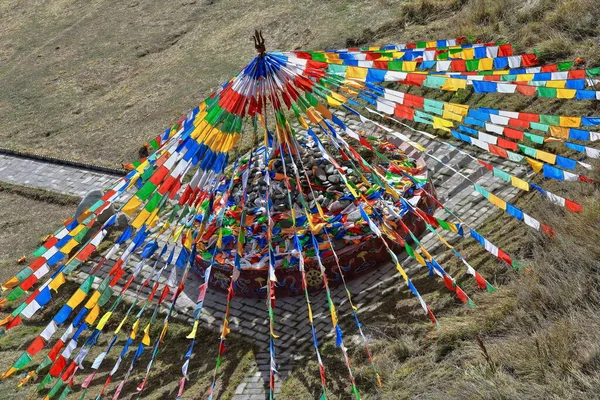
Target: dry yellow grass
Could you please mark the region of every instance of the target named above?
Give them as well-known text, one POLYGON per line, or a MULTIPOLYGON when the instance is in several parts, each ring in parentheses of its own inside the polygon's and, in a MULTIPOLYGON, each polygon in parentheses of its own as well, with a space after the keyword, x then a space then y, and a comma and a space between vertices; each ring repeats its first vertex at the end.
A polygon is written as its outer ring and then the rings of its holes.
POLYGON ((41 239, 47 235, 54 232, 62 223, 66 219, 72 216, 79 199, 68 196, 50 194, 44 191, 26 188, 0 183, 0 280, 3 282, 24 267, 16 262, 20 257, 25 256, 31 261, 31 254, 41 243, 41 239))
POLYGON ((589 65, 597 65, 600 60, 596 49, 598 12, 593 0, 533 1, 448 0, 308 1, 173 1, 104 1, 66 0, 30 3, 8 0, 0 4, 0 108, 0 140, 4 146, 115 166, 136 159, 139 146, 160 133, 242 68, 255 55, 250 36, 255 28, 263 28, 269 50, 340 48, 348 45, 401 43, 407 41, 465 36, 473 40, 508 40, 514 42, 519 50, 547 49, 549 57, 573 58, 578 56, 586 58, 589 65))

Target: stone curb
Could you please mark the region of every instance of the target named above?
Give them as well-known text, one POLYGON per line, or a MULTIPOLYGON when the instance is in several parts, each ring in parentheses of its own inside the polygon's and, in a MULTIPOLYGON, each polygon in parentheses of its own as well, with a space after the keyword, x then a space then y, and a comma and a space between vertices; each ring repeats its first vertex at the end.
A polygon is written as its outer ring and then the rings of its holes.
POLYGON ((50 163, 60 165, 75 167, 92 171, 118 176, 124 176, 127 172, 125 169, 108 167, 90 163, 86 163, 73 160, 58 158, 30 152, 27 152, 0 147, 0 154, 11 155, 9 156, 31 159, 50 163))

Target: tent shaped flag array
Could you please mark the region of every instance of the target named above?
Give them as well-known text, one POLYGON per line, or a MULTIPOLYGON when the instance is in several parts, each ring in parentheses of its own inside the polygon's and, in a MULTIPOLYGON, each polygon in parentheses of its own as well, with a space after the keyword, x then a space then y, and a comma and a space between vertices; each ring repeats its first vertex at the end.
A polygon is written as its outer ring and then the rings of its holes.
POLYGON ((418 236, 426 229, 464 265, 480 290, 497 290, 445 238, 472 238, 494 257, 519 271, 525 267, 470 226, 460 215, 437 198, 425 163, 437 163, 467 181, 486 201, 535 230, 555 237, 556 230, 465 176, 449 163, 434 156, 421 140, 433 141, 466 155, 505 184, 534 193, 574 213, 584 210, 576 201, 555 194, 480 158, 480 153, 530 167, 544 178, 593 182, 588 175, 600 153, 596 146, 600 117, 539 114, 468 106, 429 98, 434 91, 467 91, 571 99, 600 100, 597 87, 600 69, 576 69, 572 61, 540 66, 534 54, 516 55, 508 43, 466 43, 464 38, 375 47, 320 51, 266 52, 260 33, 255 38, 258 55, 235 76, 174 124, 145 145, 153 154, 126 165, 130 172, 112 186, 96 204, 49 236, 28 266, 2 284, 1 306, 18 304, 0 323, 7 334, 56 299, 68 277, 88 266, 88 275, 2 378, 27 370, 18 385, 37 383, 37 389, 51 388, 45 398, 65 398, 79 384, 87 394, 103 368, 109 368, 98 397, 110 393, 118 400, 136 368, 145 365, 144 379, 135 383, 140 394, 156 376, 153 367, 169 344, 168 326, 191 273, 199 273, 204 283, 199 287, 179 384, 179 398, 184 394, 193 364, 192 357, 215 269, 228 274, 226 300, 212 382, 206 397, 211 399, 218 391, 227 344, 233 296, 257 295, 266 298, 265 319, 269 324, 270 398, 278 371, 277 344, 289 338, 278 334, 277 298, 284 294, 285 273, 297 274, 300 287, 293 290, 307 301, 297 312, 306 314, 321 384, 321 399, 328 398, 327 366, 323 362, 311 302, 315 287, 325 291, 332 333, 348 374, 349 393, 357 399, 361 397, 344 338, 346 318, 330 288, 333 283, 344 285, 352 316, 348 321, 356 326, 376 383, 382 383, 350 289, 345 285, 355 270, 340 268, 345 261, 339 246, 355 248, 369 244, 396 267, 400 279, 435 326, 438 321, 396 254, 402 250, 460 301, 473 308, 470 296, 418 236), (99 223, 102 212, 111 206, 129 217, 129 225, 111 246, 96 257, 117 217, 99 223), (260 277, 261 286, 247 294, 238 282, 249 274, 260 277), (102 336, 109 344, 92 362, 85 359, 102 336), (543 147, 548 143, 560 143, 568 152, 557 154, 543 147), (423 87, 422 96, 407 93, 404 85, 423 87), (168 304, 168 309, 159 331, 158 310, 168 304), (34 370, 29 365, 40 352, 45 358, 34 370), (107 325, 118 316, 118 328, 108 333, 107 325), (453 141, 443 141, 435 132, 451 133, 453 141), (135 301, 126 307, 122 300, 128 293, 135 301), (113 366, 106 365, 113 353, 118 355, 113 366), (438 208, 448 219, 433 216, 438 208))

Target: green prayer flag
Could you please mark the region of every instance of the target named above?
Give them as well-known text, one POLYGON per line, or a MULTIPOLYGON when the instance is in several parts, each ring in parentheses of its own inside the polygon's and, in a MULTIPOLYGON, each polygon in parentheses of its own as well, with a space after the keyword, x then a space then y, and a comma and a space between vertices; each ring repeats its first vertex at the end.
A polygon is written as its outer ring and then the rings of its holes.
POLYGON ((403 66, 403 62, 401 61, 389 61, 388 64, 388 70, 395 71, 402 71, 403 66))
POLYGON ((154 211, 159 204, 163 196, 160 193, 156 192, 152 197, 150 201, 147 203, 145 207, 144 207, 146 211, 150 212, 154 211))
POLYGON ((467 71, 475 71, 479 69, 479 59, 473 59, 471 60, 466 60, 466 67, 467 71))
POLYGON ((548 132, 549 128, 550 127, 546 124, 535 122, 530 122, 530 128, 535 130, 539 130, 544 132, 548 132))
POLYGON ((407 253, 411 258, 415 258, 415 254, 414 251, 410 245, 406 242, 405 243, 405 248, 407 253))
POLYGON ((474 185, 475 190, 486 198, 489 198, 489 192, 485 189, 479 185, 477 184, 474 185))
POLYGON ((568 71, 573 66, 573 62, 563 62, 561 63, 557 63, 557 67, 559 71, 568 71))
POLYGON ((525 154, 528 156, 535 158, 536 158, 537 152, 537 150, 528 146, 518 144, 519 149, 525 154))
POLYGON ((551 125, 555 125, 555 126, 559 125, 560 121, 560 117, 556 115, 550 115, 540 114, 540 121, 538 121, 542 124, 551 125))
POLYGON ((58 379, 55 384, 50 391, 47 396, 47 397, 51 398, 57 394, 64 384, 65 383, 61 380, 63 379, 58 379))
POLYGON ((24 352, 15 363, 12 368, 19 369, 20 369, 24 367, 31 362, 32 359, 30 355, 26 352, 24 352))
POLYGON ((97 302, 99 307, 101 307, 107 303, 112 296, 113 292, 112 293, 112 288, 108 287, 107 289, 102 292, 101 296, 98 300, 97 302))
POLYGON ((91 288, 94 281, 94 275, 90 275, 81 285, 79 289, 81 289, 84 293, 88 294, 91 288))
POLYGON ((71 390, 71 388, 67 385, 64 389, 59 398, 59 400, 65 400, 67 399, 69 394, 71 390))
POLYGON ((544 98, 554 98, 556 97, 557 89, 555 88, 541 87, 537 87, 537 93, 539 97, 544 98))
POLYGON ((21 282, 22 282, 30 276, 33 272, 33 270, 28 266, 22 270, 15 275, 16 278, 21 282))
POLYGON ((21 287, 18 286, 14 288, 13 289, 6 297, 8 301, 12 301, 17 299, 22 296, 25 292, 21 287))
POLYGON ((76 258, 73 258, 65 267, 62 272, 66 275, 70 274, 73 270, 75 270, 78 266, 82 264, 82 263, 83 262, 76 258))
POLYGON ((139 189, 136 195, 139 199, 143 201, 147 200, 150 196, 155 190, 157 186, 153 183, 151 181, 147 181, 142 187, 143 188, 139 189))
POLYGON ((587 71, 587 75, 594 77, 595 76, 600 75, 600 67, 595 68, 589 69, 587 71))
POLYGON ((44 389, 44 387, 48 384, 52 382, 52 377, 50 374, 46 374, 46 375, 37 387, 36 389, 38 392, 44 389))
POLYGON ((543 144, 544 142, 544 136, 537 135, 525 132, 524 135, 525 138, 535 143, 539 144, 543 144))
POLYGON ((26 308, 27 304, 27 303, 24 302, 18 306, 11 314, 11 316, 15 317, 15 318, 20 315, 21 312, 26 308))
POLYGON ((437 221, 441 228, 445 230, 451 230, 450 225, 444 220, 437 219, 437 221))
POLYGON ((511 175, 507 173, 506 172, 496 168, 493 169, 493 174, 494 176, 504 180, 504 181, 509 182, 511 181, 511 175))

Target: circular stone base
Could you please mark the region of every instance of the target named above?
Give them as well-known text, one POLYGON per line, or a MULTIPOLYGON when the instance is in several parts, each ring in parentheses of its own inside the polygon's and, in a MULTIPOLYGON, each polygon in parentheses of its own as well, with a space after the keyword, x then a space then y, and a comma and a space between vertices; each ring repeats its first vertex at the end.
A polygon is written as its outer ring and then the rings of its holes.
MULTIPOLYGON (((368 274, 375 269, 391 260, 390 256, 381 240, 374 236, 360 243, 346 246, 336 251, 344 278, 348 281, 357 277, 368 274)), ((267 292, 267 268, 255 269, 241 269, 234 290, 236 296, 265 298, 267 292)), ((275 286, 276 297, 281 297, 298 295, 303 293, 301 275, 297 264, 287 267, 276 267, 277 282, 275 286)), ((231 274, 231 266, 214 262, 209 286, 224 291, 228 290, 231 274)), ((329 285, 333 287, 342 282, 341 275, 333 253, 330 249, 321 251, 321 259, 325 269, 329 285)), ((322 276, 317 262, 307 259, 305 263, 306 279, 309 292, 321 291, 324 286, 322 276)), ((425 229, 424 222, 412 214, 407 213, 402 220, 415 236, 419 236, 425 229)), ((416 207, 432 215, 437 206, 430 198, 422 193, 416 207)), ((209 263, 198 256, 195 262, 195 269, 202 277, 209 263)), ((404 249, 399 244, 388 241, 390 248, 397 253, 404 249)), ((435 196, 434 187, 430 182, 424 189, 435 196)), ((397 231, 401 236, 409 241, 405 232, 397 231)), ((418 190, 415 195, 419 194, 418 190)))

